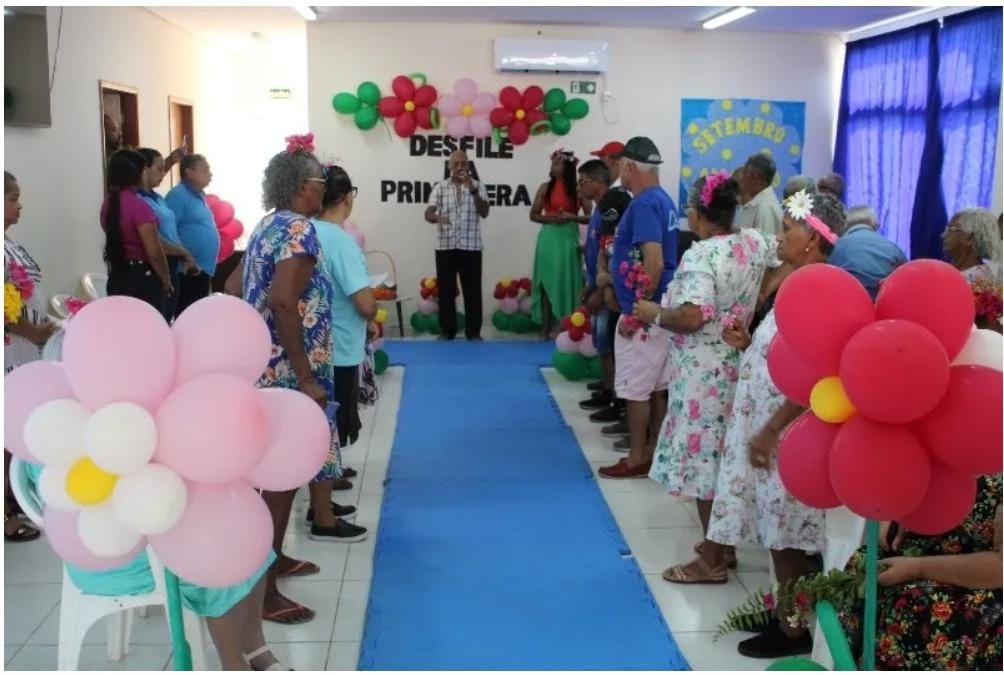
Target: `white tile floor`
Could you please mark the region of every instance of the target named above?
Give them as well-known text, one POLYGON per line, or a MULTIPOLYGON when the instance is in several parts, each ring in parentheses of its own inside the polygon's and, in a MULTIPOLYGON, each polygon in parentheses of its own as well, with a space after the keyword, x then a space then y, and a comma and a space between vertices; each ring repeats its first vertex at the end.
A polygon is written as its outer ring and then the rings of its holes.
MULTIPOLYGON (((358 523, 371 529, 368 541, 347 546, 313 541, 306 537, 305 498, 298 499, 286 545, 291 555, 315 561, 322 569, 320 575, 283 582, 286 593, 317 610, 315 621, 291 628, 266 623, 266 636, 278 657, 296 670, 354 670, 357 665, 372 572, 372 562, 386 474, 394 435, 405 369, 392 367, 382 378, 380 400, 375 408, 363 410, 363 438, 345 453, 346 463, 361 472, 352 491, 336 493, 335 500, 359 506, 358 523)), ((666 583, 659 576, 668 563, 686 559, 700 534, 694 504, 667 496, 652 480, 600 482, 600 487, 680 647, 695 670, 761 670, 769 663, 742 658, 734 650, 741 636, 734 635, 713 644, 711 637, 725 610, 741 602, 747 589, 767 583, 767 564, 765 554, 740 550, 740 568, 728 585, 717 587, 679 587, 666 583)), ((31 544, 4 544, 4 662, 6 670, 52 670, 56 665, 61 565, 43 540, 31 544)), ((163 611, 151 609, 147 618, 135 618, 129 655, 118 663, 108 661, 105 652, 105 632, 101 623, 90 632, 80 659, 81 670, 162 670, 171 666, 171 650, 163 611)), ((586 390, 548 370, 544 372, 554 396, 578 440, 586 458, 596 468, 619 458, 578 405, 586 390)), ((218 668, 218 661, 210 648, 208 655, 210 665, 218 668)))

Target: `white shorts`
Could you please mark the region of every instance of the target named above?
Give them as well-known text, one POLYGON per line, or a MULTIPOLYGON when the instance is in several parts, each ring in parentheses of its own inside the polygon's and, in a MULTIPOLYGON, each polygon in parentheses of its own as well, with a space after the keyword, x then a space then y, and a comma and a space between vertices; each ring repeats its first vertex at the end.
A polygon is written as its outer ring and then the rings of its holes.
MULTIPOLYGON (((628 401, 647 401, 653 393, 668 390, 668 381, 666 369, 670 338, 670 332, 655 326, 650 326, 648 331, 640 330, 630 338, 623 337, 618 330, 615 339, 615 389, 618 397, 628 401)), ((618 322, 618 329, 624 320, 623 315, 618 322)))

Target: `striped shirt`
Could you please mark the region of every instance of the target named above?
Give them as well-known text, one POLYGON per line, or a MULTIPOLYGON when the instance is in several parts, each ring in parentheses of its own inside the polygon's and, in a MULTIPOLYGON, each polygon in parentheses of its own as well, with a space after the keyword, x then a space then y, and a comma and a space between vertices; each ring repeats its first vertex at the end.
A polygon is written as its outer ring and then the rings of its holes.
MULTIPOLYGON (((450 222, 438 226, 436 250, 456 250, 479 251, 483 249, 480 222, 474 197, 467 187, 453 183, 449 178, 436 184, 432 190, 427 204, 437 206, 439 216, 446 216, 450 222)), ((487 195, 484 185, 479 182, 476 190, 482 200, 487 201, 487 195)))

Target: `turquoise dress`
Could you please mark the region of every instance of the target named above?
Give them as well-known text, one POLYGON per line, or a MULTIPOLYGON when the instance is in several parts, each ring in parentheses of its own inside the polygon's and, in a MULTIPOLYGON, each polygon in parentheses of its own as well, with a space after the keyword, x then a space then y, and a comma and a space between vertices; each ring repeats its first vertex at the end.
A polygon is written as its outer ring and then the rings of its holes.
MULTIPOLYGON (((85 594, 103 596, 132 596, 154 592, 155 584, 147 553, 144 549, 132 562, 115 569, 97 572, 83 569, 66 564, 68 574, 76 586, 85 594)), ((276 559, 275 553, 269 550, 269 555, 264 564, 246 582, 225 588, 206 588, 180 580, 180 587, 183 603, 190 610, 203 617, 218 618, 225 614, 247 596, 276 559)), ((37 483, 42 467, 26 463, 26 470, 32 490, 37 496, 37 483)))

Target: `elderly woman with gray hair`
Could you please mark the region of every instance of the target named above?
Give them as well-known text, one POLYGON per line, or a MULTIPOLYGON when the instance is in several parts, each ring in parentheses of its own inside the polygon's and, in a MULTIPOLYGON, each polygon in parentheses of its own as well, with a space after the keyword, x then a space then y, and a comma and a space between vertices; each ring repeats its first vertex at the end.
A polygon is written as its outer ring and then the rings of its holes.
MULTIPOLYGON (((265 170, 263 184, 263 206, 270 210, 251 234, 242 266, 228 280, 227 291, 242 296, 261 313, 273 337, 272 357, 258 386, 300 390, 326 409, 335 399, 332 321, 333 285, 311 217, 319 213, 324 195, 325 169, 313 154, 312 136, 287 138, 288 149, 273 156, 265 170)), ((313 575, 320 571, 315 564, 283 556, 281 551, 296 490, 277 493, 263 493, 274 520, 274 548, 279 558, 269 573, 264 614, 266 620, 292 625, 312 620, 315 612, 280 595, 276 585, 276 577, 313 575)), ((330 504, 332 482, 342 475, 338 434, 332 430, 330 456, 309 487, 311 506, 315 514, 309 537, 328 541, 355 542, 364 540, 367 531, 341 519, 352 509, 330 504)))
MULTIPOLYGON (((981 208, 968 208, 960 211, 952 217, 943 235, 943 248, 951 263, 960 270, 974 288, 974 293, 988 292, 997 296, 999 302, 1002 279, 1002 244, 998 223, 991 211, 981 208)), ((985 308, 976 319, 979 327, 1001 331, 1001 318, 996 309, 985 308)))

